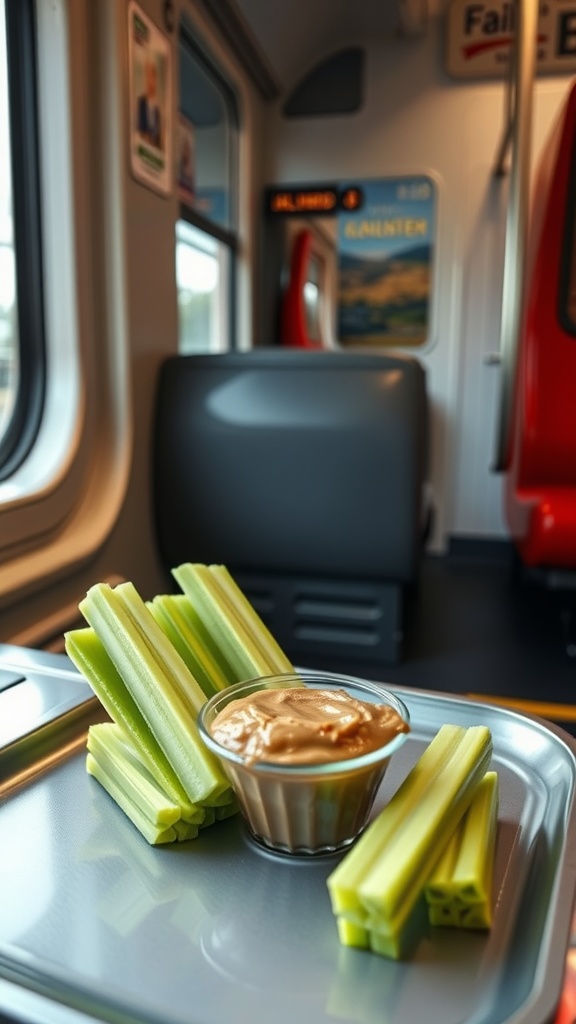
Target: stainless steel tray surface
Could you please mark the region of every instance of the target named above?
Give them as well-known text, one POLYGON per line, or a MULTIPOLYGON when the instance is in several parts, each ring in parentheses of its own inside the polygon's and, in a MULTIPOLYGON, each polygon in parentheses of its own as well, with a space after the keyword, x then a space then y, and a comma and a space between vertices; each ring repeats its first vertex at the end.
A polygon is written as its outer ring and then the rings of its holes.
POLYGON ((576 878, 574 741, 562 731, 509 711, 449 696, 395 687, 410 708, 413 730, 407 743, 394 757, 373 811, 378 812, 443 722, 489 725, 494 739, 493 765, 500 774, 501 795, 495 878, 496 905, 493 929, 487 934, 429 929, 409 961, 398 963, 339 945, 325 882, 339 857, 291 858, 264 852, 250 840, 239 817, 214 825, 190 843, 151 848, 86 771, 84 750, 70 752, 23 783, 8 788, 0 807, 0 979, 0 1014, 3 992, 37 993, 52 1000, 50 1021, 84 1015, 101 1020, 166 1024, 346 1024, 412 1024, 423 1019, 429 1024, 542 1024, 552 1018, 562 985, 576 878))

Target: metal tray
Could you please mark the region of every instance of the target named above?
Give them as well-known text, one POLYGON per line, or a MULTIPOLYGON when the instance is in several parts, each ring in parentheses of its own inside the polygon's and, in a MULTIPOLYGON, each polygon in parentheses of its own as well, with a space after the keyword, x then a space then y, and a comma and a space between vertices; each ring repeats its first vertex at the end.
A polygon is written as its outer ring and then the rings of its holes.
POLYGON ((429 1024, 543 1024, 551 1019, 561 993, 576 879, 575 805, 576 747, 573 739, 560 730, 514 712, 446 695, 394 687, 409 705, 414 731, 394 758, 375 805, 376 813, 443 722, 489 725, 494 737, 494 766, 500 775, 501 794, 495 880, 496 903, 493 929, 487 934, 428 930, 409 961, 398 963, 339 945, 324 881, 338 857, 303 859, 268 854, 251 842, 239 818, 218 823, 189 843, 151 849, 84 768, 84 751, 75 749, 68 734, 60 757, 44 758, 41 769, 24 781, 17 775, 6 781, 0 814, 0 1009, 17 1019, 62 1022, 90 1019, 166 1024, 336 1024, 405 1024, 423 1019, 429 1024))

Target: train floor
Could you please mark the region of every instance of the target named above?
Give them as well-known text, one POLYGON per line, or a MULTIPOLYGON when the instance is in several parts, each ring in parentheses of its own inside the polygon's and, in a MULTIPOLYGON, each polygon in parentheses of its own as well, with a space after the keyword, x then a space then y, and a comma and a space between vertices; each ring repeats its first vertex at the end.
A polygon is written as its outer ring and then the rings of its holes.
POLYGON ((330 668, 350 671, 393 684, 443 692, 478 695, 490 701, 502 703, 556 722, 576 736, 576 591, 551 590, 523 578, 507 545, 493 545, 454 548, 447 556, 425 556, 415 590, 408 596, 405 610, 403 654, 398 665, 334 664, 330 668))

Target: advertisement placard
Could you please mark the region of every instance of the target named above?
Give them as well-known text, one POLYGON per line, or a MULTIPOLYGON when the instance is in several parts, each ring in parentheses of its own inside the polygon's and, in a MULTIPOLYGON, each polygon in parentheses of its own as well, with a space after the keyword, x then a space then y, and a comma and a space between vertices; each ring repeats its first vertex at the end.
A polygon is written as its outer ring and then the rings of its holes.
POLYGON ((141 9, 138 4, 131 0, 128 7, 129 77, 130 109, 130 167, 136 179, 163 195, 169 195, 173 187, 172 172, 171 61, 171 46, 169 41, 141 9))
POLYGON ((352 184, 363 196, 361 207, 350 212, 338 211, 338 292, 337 339, 342 346, 422 346, 429 338, 436 209, 436 188, 434 180, 426 175, 356 181, 352 184))

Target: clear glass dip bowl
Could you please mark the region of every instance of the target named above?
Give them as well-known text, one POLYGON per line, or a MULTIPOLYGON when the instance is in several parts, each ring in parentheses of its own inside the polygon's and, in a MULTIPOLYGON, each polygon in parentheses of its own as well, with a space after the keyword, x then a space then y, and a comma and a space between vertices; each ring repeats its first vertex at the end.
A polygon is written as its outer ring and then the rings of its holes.
POLYGON ((254 839, 268 848, 284 853, 306 855, 336 852, 350 845, 367 824, 374 799, 392 755, 406 741, 408 733, 399 733, 384 746, 361 756, 327 763, 290 765, 268 762, 246 763, 243 757, 220 744, 210 732, 217 714, 232 701, 264 689, 283 689, 303 682, 305 686, 323 690, 343 690, 358 700, 391 706, 409 726, 409 711, 400 699, 377 684, 338 674, 303 670, 289 675, 279 675, 250 680, 230 686, 209 699, 200 711, 198 722, 203 741, 219 758, 237 795, 242 812, 254 839))

